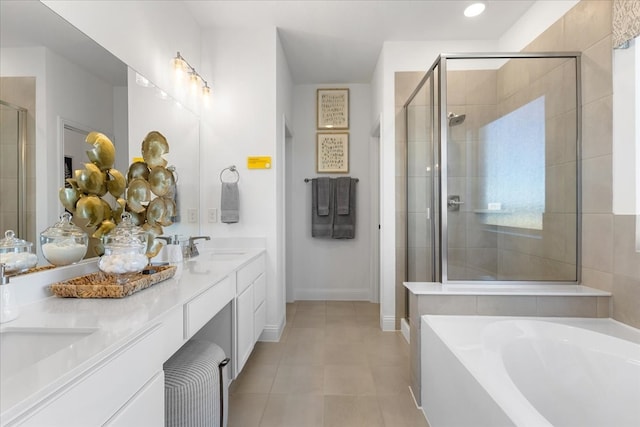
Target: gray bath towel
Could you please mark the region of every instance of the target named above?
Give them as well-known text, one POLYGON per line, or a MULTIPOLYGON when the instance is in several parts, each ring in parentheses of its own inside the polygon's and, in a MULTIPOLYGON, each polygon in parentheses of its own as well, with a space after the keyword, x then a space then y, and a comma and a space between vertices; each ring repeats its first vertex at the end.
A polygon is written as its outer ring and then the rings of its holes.
POLYGON ((331 189, 331 178, 317 178, 317 214, 320 216, 325 216, 329 215, 329 208, 331 201, 332 196, 331 189))
POLYGON ((338 215, 349 215, 350 192, 351 182, 351 177, 341 177, 336 179, 336 209, 338 215))
POLYGON ((334 212, 334 200, 333 193, 334 185, 333 180, 326 178, 315 179, 315 177, 312 181, 312 189, 311 224, 311 231, 312 237, 332 237, 332 231, 334 212), (318 196, 319 194, 318 181, 328 179, 328 189, 329 193, 328 202, 328 211, 327 215, 319 215, 318 196))
MULTIPOLYGON (((356 179, 351 178, 347 178, 349 190, 348 214, 339 214, 336 208, 336 215, 334 215, 333 223, 332 238, 337 239, 351 239, 355 238, 356 220, 356 179)), ((337 190, 336 192, 336 200, 337 198, 337 190)))
POLYGON ((239 191, 237 182, 227 183, 229 182, 222 182, 221 199, 221 222, 226 223, 235 223, 239 222, 239 191))

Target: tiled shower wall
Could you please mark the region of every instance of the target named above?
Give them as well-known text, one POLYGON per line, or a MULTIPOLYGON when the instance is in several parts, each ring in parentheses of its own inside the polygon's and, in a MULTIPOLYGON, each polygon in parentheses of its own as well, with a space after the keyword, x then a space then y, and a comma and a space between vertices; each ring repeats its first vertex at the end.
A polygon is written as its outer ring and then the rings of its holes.
MULTIPOLYGON (((564 51, 578 51, 582 52, 582 237, 582 282, 586 285, 612 292, 612 312, 614 318, 636 327, 640 327, 640 254, 635 249, 635 216, 612 214, 612 72, 611 1, 583 0, 523 50, 533 52, 564 51)), ((406 200, 404 153, 402 106, 424 73, 396 73, 396 142, 397 270, 397 283, 401 286, 404 275, 405 261, 406 200)), ((560 152, 546 154, 552 161, 547 170, 547 180, 559 180, 565 189, 573 184, 565 178, 563 170, 571 167, 566 160, 571 156, 559 156, 560 152)), ((560 201, 560 193, 550 190, 547 202, 552 206, 560 201)), ((404 296, 398 287, 396 303, 404 308, 404 296)), ((403 309, 397 311, 398 317, 402 317, 403 309)), ((524 78, 532 78, 527 74, 518 74, 524 78)), ((561 243, 556 243, 559 254, 561 243)), ((467 121, 473 115, 468 112, 467 121)))
POLYGON ((612 80, 612 1, 583 0, 527 47, 526 51, 545 51, 577 50, 582 52, 582 210, 582 281, 585 285, 613 292, 612 312, 615 319, 640 328, 640 254, 635 249, 635 215, 613 215, 612 210, 613 189, 612 174, 612 101, 613 97, 612 80))

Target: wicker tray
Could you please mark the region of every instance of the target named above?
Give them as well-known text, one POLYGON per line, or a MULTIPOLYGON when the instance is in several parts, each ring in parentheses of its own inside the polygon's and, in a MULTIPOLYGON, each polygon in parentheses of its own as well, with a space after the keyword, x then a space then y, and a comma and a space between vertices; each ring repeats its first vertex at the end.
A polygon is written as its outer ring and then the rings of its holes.
POLYGON ((47 265, 43 266, 40 266, 34 267, 22 272, 14 274, 14 276, 16 276, 33 273, 44 271, 51 269, 56 267, 53 265, 47 265))
POLYGON ((157 272, 150 274, 142 274, 130 280, 124 284, 117 284, 115 277, 99 272, 89 274, 50 285, 50 289, 54 295, 67 298, 122 298, 149 287, 157 283, 167 279, 173 277, 176 271, 176 266, 157 266, 152 268, 157 272))

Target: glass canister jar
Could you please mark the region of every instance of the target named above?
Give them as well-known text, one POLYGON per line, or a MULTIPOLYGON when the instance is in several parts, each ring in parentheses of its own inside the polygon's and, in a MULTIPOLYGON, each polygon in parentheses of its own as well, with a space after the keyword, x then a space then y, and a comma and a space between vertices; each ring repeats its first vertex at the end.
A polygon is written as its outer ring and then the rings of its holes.
POLYGON ((38 260, 37 255, 33 253, 33 244, 17 237, 13 230, 6 230, 4 239, 0 239, 0 263, 5 264, 5 274, 16 274, 27 270, 36 266, 38 260))
POLYGON ((122 220, 119 225, 108 234, 103 237, 104 253, 98 263, 98 267, 102 272, 116 277, 117 283, 123 284, 142 271, 148 263, 148 259, 146 256, 148 234, 141 228, 134 225, 130 213, 126 212, 122 216, 122 220))
POLYGON ((86 253, 88 244, 88 235, 82 229, 71 222, 72 216, 67 211, 60 216, 60 220, 52 226, 48 228, 40 234, 41 249, 44 257, 49 263, 55 266, 63 266, 72 264, 82 260, 86 253))

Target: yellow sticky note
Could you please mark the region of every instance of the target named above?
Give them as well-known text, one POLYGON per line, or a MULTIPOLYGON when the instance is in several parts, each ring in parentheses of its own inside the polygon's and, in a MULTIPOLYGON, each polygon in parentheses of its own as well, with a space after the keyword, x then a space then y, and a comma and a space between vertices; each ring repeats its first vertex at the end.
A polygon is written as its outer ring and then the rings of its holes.
POLYGON ((248 169, 271 169, 271 156, 251 156, 247 158, 247 165, 248 169))

